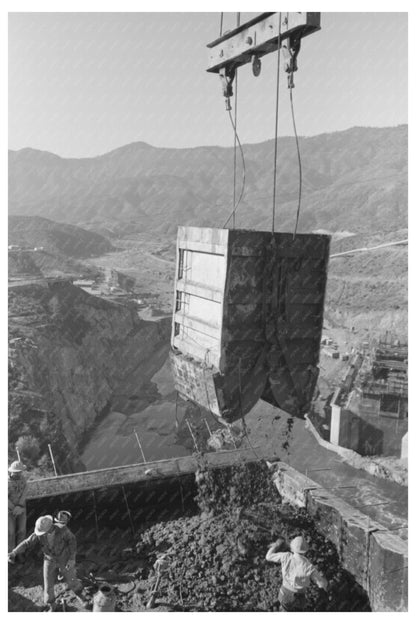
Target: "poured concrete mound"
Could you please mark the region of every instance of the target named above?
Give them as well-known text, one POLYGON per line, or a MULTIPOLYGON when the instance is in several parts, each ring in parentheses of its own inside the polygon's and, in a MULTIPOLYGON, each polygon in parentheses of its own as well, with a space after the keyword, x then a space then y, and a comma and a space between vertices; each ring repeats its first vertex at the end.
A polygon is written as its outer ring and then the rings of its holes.
POLYGON ((184 397, 198 404, 224 420, 232 422, 246 414, 260 398, 296 416, 302 416, 309 409, 317 379, 330 239, 324 235, 280 233, 188 227, 178 227, 175 296, 171 343, 171 360, 176 389, 184 397))

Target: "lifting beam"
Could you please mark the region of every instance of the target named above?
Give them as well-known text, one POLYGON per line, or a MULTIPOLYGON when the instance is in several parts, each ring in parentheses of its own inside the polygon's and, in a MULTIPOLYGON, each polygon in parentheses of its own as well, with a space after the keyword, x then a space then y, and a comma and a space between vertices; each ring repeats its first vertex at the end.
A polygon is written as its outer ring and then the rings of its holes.
POLYGON ((279 30, 280 32, 280 45, 286 53, 287 59, 286 70, 290 75, 289 80, 297 68, 296 60, 302 38, 320 29, 320 12, 292 12, 278 13, 262 13, 251 20, 226 33, 209 44, 209 67, 206 71, 219 74, 223 83, 224 96, 229 98, 232 94, 232 84, 237 67, 252 62, 254 76, 259 76, 261 64, 260 57, 279 49, 279 30))

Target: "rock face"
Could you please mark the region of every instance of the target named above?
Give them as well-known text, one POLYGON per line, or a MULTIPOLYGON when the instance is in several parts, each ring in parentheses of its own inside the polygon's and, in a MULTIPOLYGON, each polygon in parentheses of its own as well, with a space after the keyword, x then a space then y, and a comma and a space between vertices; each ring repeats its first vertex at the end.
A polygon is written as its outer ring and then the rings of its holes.
POLYGON ((22 435, 35 436, 44 452, 47 442, 51 443, 62 473, 82 468, 78 454, 83 438, 106 408, 110 407, 112 398, 122 385, 124 395, 140 393, 140 389, 161 366, 168 354, 170 325, 169 319, 154 323, 140 320, 133 309, 89 295, 67 281, 45 281, 34 284, 18 285, 9 288, 9 317, 10 357, 9 361, 10 443, 14 443, 22 435))

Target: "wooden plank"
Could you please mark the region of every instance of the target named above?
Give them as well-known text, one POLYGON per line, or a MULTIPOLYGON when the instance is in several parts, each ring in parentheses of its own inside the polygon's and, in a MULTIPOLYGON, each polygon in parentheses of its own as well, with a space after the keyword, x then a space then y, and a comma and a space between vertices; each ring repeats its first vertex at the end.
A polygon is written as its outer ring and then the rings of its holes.
MULTIPOLYGON (((84 491, 117 485, 140 482, 150 482, 164 478, 176 477, 182 475, 195 473, 198 468, 198 460, 192 456, 171 459, 98 470, 28 481, 28 500, 80 491, 84 491)), ((241 462, 256 461, 258 455, 264 459, 271 460, 275 457, 270 448, 255 447, 257 454, 251 449, 211 452, 204 455, 209 466, 218 468, 232 466, 241 462)))
MULTIPOLYGON (((209 51, 209 63, 208 72, 218 73, 223 68, 230 65, 235 68, 250 62, 253 55, 260 57, 278 49, 279 31, 279 13, 264 13, 253 20, 227 33, 208 45, 209 51)), ((304 37, 320 29, 320 13, 296 12, 281 13, 281 43, 290 36, 296 34, 304 37)))

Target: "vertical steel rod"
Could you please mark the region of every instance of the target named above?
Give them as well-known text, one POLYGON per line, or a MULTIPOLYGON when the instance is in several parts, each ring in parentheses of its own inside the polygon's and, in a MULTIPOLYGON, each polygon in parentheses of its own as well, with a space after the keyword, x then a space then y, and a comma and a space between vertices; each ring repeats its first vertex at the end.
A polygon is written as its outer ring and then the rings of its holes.
POLYGON ((125 502, 127 509, 129 519, 132 532, 133 538, 135 537, 135 530, 132 518, 130 509, 127 498, 124 486, 122 486, 122 490, 125 502))
POLYGON ((204 417, 204 421, 210 436, 210 437, 212 436, 212 432, 206 419, 204 417))
POLYGON ((196 450, 199 454, 199 449, 197 444, 196 439, 193 432, 188 420, 186 420, 187 425, 192 437, 193 441, 196 450))
POLYGON ((55 476, 58 476, 56 467, 54 457, 52 451, 51 446, 52 445, 48 444, 48 447, 50 455, 54 470, 55 476))
POLYGON ((95 494, 93 490, 92 489, 93 504, 95 523, 96 535, 97 543, 99 540, 99 535, 98 518, 97 514, 96 503, 95 494))
POLYGON ((134 429, 134 433, 139 447, 141 452, 141 453, 144 463, 147 463, 146 460, 139 437, 136 431, 136 429, 134 429))

